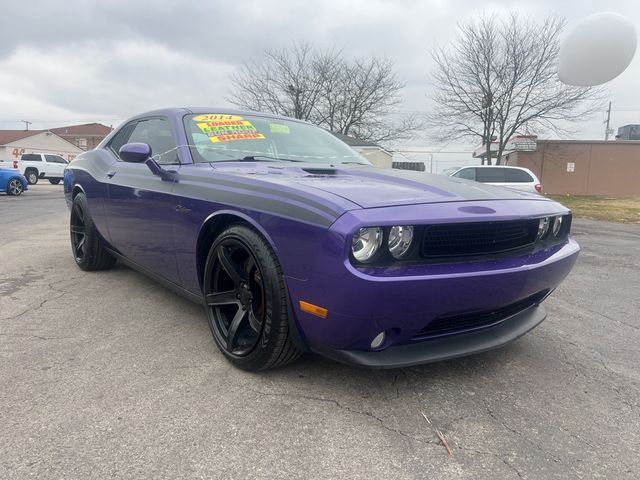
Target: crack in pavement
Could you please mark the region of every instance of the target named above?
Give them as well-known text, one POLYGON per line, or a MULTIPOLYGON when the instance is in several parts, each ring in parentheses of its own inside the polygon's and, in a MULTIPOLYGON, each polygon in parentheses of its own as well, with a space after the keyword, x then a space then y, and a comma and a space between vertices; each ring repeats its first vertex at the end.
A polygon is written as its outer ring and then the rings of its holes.
POLYGON ((513 472, 520 478, 524 478, 523 474, 513 465, 507 460, 503 458, 499 455, 492 452, 488 452, 457 445, 457 449, 467 452, 489 456, 490 456, 500 461, 504 464, 513 472))
POLYGON ((485 400, 481 400, 488 415, 497 423, 507 430, 526 441, 535 447, 540 451, 551 458, 554 462, 558 463, 562 463, 562 460, 544 449, 539 445, 535 442, 514 428, 508 425, 503 421, 497 417, 495 413, 491 410, 489 406, 485 400))
POLYGON ((0 336, 14 337, 25 338, 33 338, 45 341, 52 340, 53 340, 71 339, 75 337, 46 337, 38 335, 32 334, 5 333, 0 333, 0 336))
POLYGON ((514 428, 508 425, 496 416, 494 412, 490 408, 486 401, 482 399, 482 402, 488 415, 497 423, 507 430, 524 440, 549 457, 555 462, 566 466, 572 470, 578 477, 581 477, 571 463, 571 461, 567 462, 541 447, 538 443, 529 438, 514 428))
POLYGON ((634 325, 626 322, 617 318, 609 316, 598 311, 587 308, 582 304, 578 304, 570 302, 560 297, 556 298, 553 300, 563 302, 573 308, 580 309, 584 311, 606 319, 616 323, 626 326, 635 330, 640 330, 640 326, 634 325))
MULTIPOLYGON (((612 382, 609 388, 617 394, 617 399, 633 410, 637 409, 640 405, 632 403, 624 397, 625 393, 629 393, 632 398, 637 398, 636 394, 639 390, 635 384, 630 383, 631 379, 616 371, 607 365, 605 361, 608 360, 602 353, 597 350, 586 345, 580 345, 565 338, 563 342, 582 351, 586 351, 595 353, 597 357, 589 357, 602 367, 602 369, 608 372, 612 377, 622 379, 618 382, 612 382), (626 391, 622 389, 621 385, 626 385, 626 391)), ((582 374, 586 378, 595 381, 602 381, 597 379, 589 369, 583 370, 579 368, 577 362, 574 362, 574 368, 582 374)))
MULTIPOLYGON (((49 298, 43 299, 37 307, 33 308, 28 308, 20 313, 9 317, 1 318, 0 320, 16 320, 29 312, 34 312, 40 310, 43 306, 49 302, 54 301, 71 292, 67 290, 62 290, 57 288, 58 285, 65 282, 69 282, 68 278, 56 281, 50 282, 46 285, 50 290, 59 293, 57 296, 49 298)), ((81 281, 87 276, 86 274, 79 277, 75 278, 73 282, 68 284, 65 288, 70 288, 83 282, 81 281)))
POLYGON ((16 320, 20 318, 24 315, 30 312, 35 312, 43 308, 45 304, 49 302, 54 301, 58 299, 67 294, 67 292, 64 292, 59 295, 54 297, 43 300, 37 307, 33 308, 29 308, 20 313, 16 315, 4 318, 0 320, 16 320))
POLYGON ((264 396, 283 397, 292 397, 332 404, 342 410, 355 414, 366 416, 379 422, 380 426, 386 430, 409 439, 425 445, 441 445, 441 441, 432 441, 420 439, 406 433, 401 430, 387 426, 382 419, 370 412, 357 410, 341 404, 337 400, 309 395, 290 393, 276 393, 257 391, 259 390, 247 389, 256 394, 264 396))

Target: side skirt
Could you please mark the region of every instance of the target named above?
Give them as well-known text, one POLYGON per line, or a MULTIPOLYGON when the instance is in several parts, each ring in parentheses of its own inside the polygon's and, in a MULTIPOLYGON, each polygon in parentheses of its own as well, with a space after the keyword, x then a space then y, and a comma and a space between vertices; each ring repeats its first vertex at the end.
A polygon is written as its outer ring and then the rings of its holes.
POLYGON ((160 276, 146 268, 141 266, 118 253, 112 250, 107 248, 108 252, 124 264, 150 278, 165 287, 187 299, 195 303, 203 305, 204 301, 203 296, 195 294, 168 280, 160 276))

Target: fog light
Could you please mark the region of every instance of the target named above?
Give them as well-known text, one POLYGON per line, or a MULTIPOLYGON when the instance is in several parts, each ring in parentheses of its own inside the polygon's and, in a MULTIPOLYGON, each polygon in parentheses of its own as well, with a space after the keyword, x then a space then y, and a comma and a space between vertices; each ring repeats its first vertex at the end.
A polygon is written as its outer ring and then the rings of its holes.
POLYGON ((384 342, 386 338, 385 331, 381 332, 373 339, 371 343, 371 347, 372 349, 376 349, 380 347, 384 342))

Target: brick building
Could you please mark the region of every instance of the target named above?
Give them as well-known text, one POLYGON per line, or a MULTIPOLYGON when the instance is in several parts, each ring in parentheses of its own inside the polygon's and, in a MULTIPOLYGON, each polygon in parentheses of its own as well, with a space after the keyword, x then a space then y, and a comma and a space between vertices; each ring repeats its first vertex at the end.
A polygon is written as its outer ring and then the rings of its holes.
POLYGON ((72 143, 83 150, 90 150, 96 147, 114 128, 98 123, 90 123, 88 124, 74 125, 48 129, 50 131, 72 143))
POLYGON ((592 141, 570 140, 540 140, 532 137, 533 144, 521 150, 515 149, 503 156, 504 164, 529 168, 537 175, 541 182, 545 193, 555 194, 594 195, 624 197, 640 195, 640 141, 592 141))

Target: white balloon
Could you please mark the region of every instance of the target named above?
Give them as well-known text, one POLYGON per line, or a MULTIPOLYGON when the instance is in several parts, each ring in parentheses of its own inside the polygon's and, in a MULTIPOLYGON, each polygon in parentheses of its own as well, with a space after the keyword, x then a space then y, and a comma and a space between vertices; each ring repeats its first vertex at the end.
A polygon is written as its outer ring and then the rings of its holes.
POLYGON ((558 63, 558 75, 561 81, 566 84, 580 86, 593 86, 602 84, 615 78, 629 66, 635 54, 637 43, 636 29, 631 21, 618 13, 605 12, 588 16, 572 28, 563 41, 560 48, 558 63))

